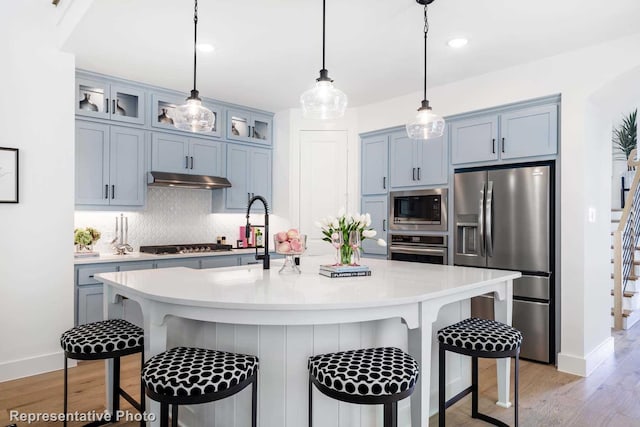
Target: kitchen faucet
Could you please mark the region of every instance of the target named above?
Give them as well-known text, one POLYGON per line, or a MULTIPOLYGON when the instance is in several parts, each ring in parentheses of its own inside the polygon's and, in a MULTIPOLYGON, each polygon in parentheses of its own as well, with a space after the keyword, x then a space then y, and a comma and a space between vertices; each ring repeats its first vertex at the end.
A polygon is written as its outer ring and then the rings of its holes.
POLYGON ((250 235, 251 225, 249 221, 250 211, 252 205, 256 200, 260 200, 264 206, 265 210, 264 227, 264 254, 259 256, 257 245, 256 248, 256 252, 255 259, 258 260, 263 259, 263 269, 270 269, 269 241, 269 221, 268 206, 267 202, 264 197, 258 195, 253 197, 249 200, 246 217, 245 237, 249 239, 250 235))

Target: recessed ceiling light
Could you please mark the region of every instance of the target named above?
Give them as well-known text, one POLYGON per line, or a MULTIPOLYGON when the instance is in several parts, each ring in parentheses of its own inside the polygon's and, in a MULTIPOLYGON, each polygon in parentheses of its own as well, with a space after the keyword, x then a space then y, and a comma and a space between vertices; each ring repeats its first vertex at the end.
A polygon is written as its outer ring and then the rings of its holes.
POLYGON ((468 44, 468 39, 464 38, 456 38, 449 40, 447 44, 451 47, 454 48, 459 48, 463 47, 468 44))
POLYGON ((213 45, 206 43, 199 43, 197 46, 198 50, 204 53, 209 53, 214 51, 215 49, 213 45))

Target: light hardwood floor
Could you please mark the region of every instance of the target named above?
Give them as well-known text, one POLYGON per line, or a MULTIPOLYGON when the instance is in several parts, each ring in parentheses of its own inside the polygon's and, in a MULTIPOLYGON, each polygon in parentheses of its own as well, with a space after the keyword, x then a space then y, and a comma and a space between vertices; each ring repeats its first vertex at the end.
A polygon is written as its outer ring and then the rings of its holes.
MULTIPOLYGON (((601 426, 640 427, 640 326, 627 331, 614 332, 615 354, 606 361, 587 379, 559 372, 552 366, 522 361, 520 369, 520 426, 559 426, 592 427, 601 426)), ((62 370, 0 384, 0 426, 9 425, 9 410, 16 410, 22 413, 49 412, 58 412, 62 411, 63 379, 62 370)), ((78 367, 70 370, 70 388, 69 411, 104 411, 104 362, 100 361, 80 362, 78 367)), ((480 411, 513 425, 513 409, 504 409, 493 404, 497 399, 495 362, 485 360, 480 362, 480 411)), ((447 410, 447 425, 464 427, 471 426, 487 426, 483 422, 469 418, 472 397, 468 396, 447 410)), ((140 364, 138 355, 124 357, 122 363, 123 385, 134 397, 138 397, 137 386, 140 364)), ((129 404, 121 398, 122 409, 135 413, 129 404)), ((117 425, 132 427, 137 426, 136 422, 121 422, 117 425)), ((430 426, 437 426, 437 415, 430 418, 430 426)), ((30 426, 44 426, 52 423, 31 423, 30 426)), ((28 425, 18 421, 19 427, 28 425)), ((70 427, 83 424, 71 423, 70 427)))

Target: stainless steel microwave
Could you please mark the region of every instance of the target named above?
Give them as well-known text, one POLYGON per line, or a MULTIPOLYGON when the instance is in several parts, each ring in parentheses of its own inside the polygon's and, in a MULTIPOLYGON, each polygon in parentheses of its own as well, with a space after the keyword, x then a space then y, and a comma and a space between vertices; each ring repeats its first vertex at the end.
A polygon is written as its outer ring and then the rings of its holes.
POLYGON ((447 196, 448 190, 444 188, 394 192, 390 192, 390 230, 417 231, 447 231, 447 196))

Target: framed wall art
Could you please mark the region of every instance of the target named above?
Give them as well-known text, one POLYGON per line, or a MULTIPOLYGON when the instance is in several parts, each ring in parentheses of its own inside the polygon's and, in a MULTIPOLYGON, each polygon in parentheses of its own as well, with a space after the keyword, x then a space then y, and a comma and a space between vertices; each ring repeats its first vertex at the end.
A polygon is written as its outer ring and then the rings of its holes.
POLYGON ((18 149, 10 148, 0 147, 0 203, 18 203, 18 149))

